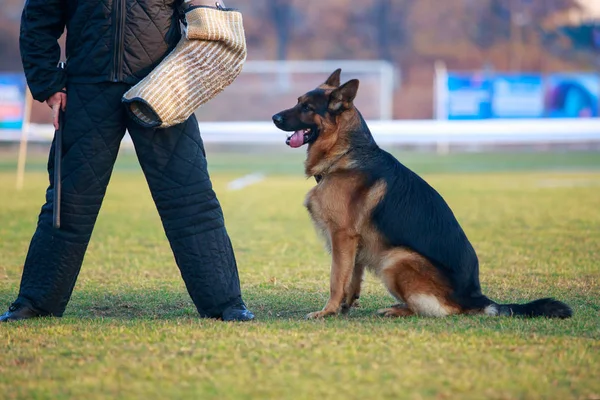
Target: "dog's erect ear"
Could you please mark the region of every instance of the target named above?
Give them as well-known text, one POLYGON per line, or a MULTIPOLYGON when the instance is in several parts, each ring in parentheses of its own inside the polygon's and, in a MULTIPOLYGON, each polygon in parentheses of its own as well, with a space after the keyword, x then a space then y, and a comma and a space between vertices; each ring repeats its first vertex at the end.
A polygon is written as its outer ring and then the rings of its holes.
POLYGON ((339 68, 332 73, 326 81, 325 84, 329 86, 335 87, 339 87, 340 85, 340 81, 341 69, 339 68))
POLYGON ((332 91, 330 95, 329 106, 328 105, 329 110, 333 112, 337 112, 350 108, 351 105, 356 96, 358 90, 359 84, 359 79, 353 79, 336 89, 332 91))

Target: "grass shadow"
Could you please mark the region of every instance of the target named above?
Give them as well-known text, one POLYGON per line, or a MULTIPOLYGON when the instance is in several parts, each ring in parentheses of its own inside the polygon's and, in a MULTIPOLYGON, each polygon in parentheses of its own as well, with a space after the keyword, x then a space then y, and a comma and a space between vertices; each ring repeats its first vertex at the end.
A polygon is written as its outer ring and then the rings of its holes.
MULTIPOLYGON (((391 305, 393 299, 377 294, 366 294, 361 297, 360 306, 352 309, 349 313, 321 321, 305 321, 305 315, 322 308, 326 300, 323 293, 310 293, 304 290, 264 289, 258 290, 245 290, 245 301, 257 317, 256 323, 269 325, 269 329, 286 330, 298 328, 309 329, 369 330, 374 329, 414 331, 438 334, 472 334, 479 335, 498 334, 525 337, 540 336, 590 338, 600 339, 600 319, 596 305, 576 298, 568 300, 575 310, 575 316, 567 320, 504 318, 480 316, 454 316, 441 319, 416 317, 400 318, 383 318, 376 315, 376 310, 391 305)), ((158 320, 165 321, 199 320, 197 312, 187 292, 172 289, 130 290, 84 290, 76 291, 64 315, 68 324, 78 324, 77 320, 105 320, 121 323, 158 320)), ((0 302, 9 298, 9 292, 3 289, 0 293, 0 302)))

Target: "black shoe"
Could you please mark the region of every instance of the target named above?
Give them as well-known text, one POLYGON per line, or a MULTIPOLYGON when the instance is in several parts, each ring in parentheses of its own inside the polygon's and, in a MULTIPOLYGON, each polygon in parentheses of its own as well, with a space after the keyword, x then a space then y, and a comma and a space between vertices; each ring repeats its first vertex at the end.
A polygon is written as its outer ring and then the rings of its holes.
POLYGON ((18 304, 14 304, 9 307, 9 311, 0 316, 0 322, 4 322, 21 320, 33 318, 41 316, 40 314, 29 307, 22 305, 18 304))
POLYGON ((239 322, 249 321, 253 320, 255 317, 253 313, 249 310, 248 310, 244 304, 239 304, 230 307, 225 310, 222 315, 223 321, 241 321, 239 322))

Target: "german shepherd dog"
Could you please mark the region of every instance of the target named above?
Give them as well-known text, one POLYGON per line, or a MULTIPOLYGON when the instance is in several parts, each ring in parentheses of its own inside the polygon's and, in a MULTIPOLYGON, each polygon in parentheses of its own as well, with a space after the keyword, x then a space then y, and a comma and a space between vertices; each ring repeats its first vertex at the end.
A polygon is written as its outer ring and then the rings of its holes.
POLYGON ((306 315, 309 320, 347 312, 359 297, 364 270, 368 269, 380 277, 388 291, 401 303, 379 311, 380 315, 388 317, 412 316, 441 317, 456 314, 479 314, 509 316, 568 318, 573 314, 569 306, 551 298, 540 299, 526 304, 498 304, 482 294, 479 279, 479 265, 476 253, 450 208, 438 192, 417 175, 376 144, 362 116, 353 103, 360 81, 353 79, 340 86, 341 69, 337 69, 323 84, 301 96, 294 107, 280 112, 272 118, 278 128, 291 134, 285 143, 294 148, 308 144, 305 172, 308 177, 315 177, 317 184, 307 195, 304 203, 317 229, 323 236, 332 257, 330 276, 330 297, 323 309, 306 315))

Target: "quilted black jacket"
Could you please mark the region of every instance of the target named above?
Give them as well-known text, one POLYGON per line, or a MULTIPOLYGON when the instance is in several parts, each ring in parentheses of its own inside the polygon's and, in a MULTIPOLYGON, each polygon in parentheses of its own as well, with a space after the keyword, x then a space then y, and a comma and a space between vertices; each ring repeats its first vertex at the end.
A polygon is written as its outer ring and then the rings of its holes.
POLYGON ((26 78, 33 96, 36 100, 43 101, 64 87, 68 78, 69 82, 92 83, 112 81, 135 84, 145 77, 175 46, 181 37, 180 21, 182 0, 27 0, 22 15, 20 37, 20 50, 26 78), (66 51, 67 59, 66 71, 59 69, 60 48, 57 41, 67 27, 66 51))

